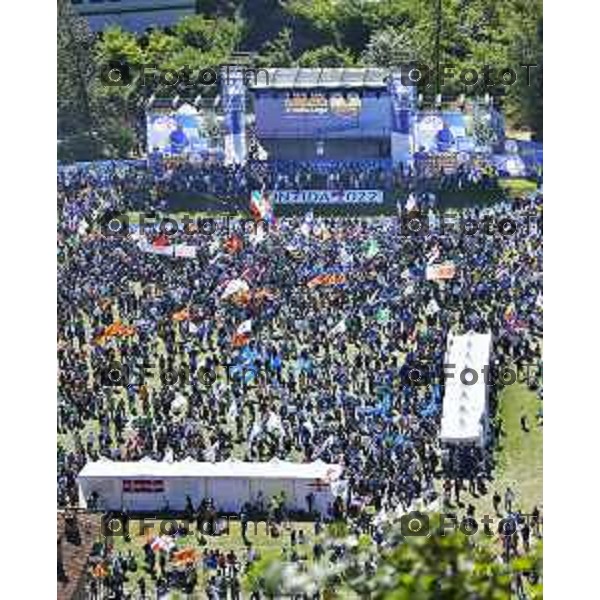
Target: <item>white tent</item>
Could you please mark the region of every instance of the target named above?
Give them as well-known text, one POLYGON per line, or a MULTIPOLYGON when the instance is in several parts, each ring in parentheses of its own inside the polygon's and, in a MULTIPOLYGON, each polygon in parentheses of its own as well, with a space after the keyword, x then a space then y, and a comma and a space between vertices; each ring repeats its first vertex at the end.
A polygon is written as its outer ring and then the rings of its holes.
POLYGON ((245 501, 255 502, 260 491, 265 502, 284 491, 287 509, 307 510, 306 496, 312 492, 314 496, 314 509, 324 513, 339 491, 342 467, 318 461, 311 463, 295 463, 275 460, 265 463, 251 463, 232 460, 219 463, 197 462, 191 459, 169 463, 144 459, 138 462, 115 462, 108 460, 87 463, 78 476, 81 497, 84 503, 93 491, 97 493, 99 507, 105 510, 154 511, 163 509, 184 510, 188 495, 196 507, 203 498, 212 498, 218 510, 226 512, 239 512, 245 501))
POLYGON ((453 376, 446 380, 440 438, 443 443, 475 443, 481 446, 485 444, 487 432, 488 408, 488 387, 485 382, 484 370, 489 364, 492 339, 490 333, 480 334, 471 332, 460 336, 450 336, 446 358, 446 364, 453 367, 447 370, 453 376), (467 382, 461 381, 461 374, 467 382), (476 376, 468 368, 476 372, 476 376))

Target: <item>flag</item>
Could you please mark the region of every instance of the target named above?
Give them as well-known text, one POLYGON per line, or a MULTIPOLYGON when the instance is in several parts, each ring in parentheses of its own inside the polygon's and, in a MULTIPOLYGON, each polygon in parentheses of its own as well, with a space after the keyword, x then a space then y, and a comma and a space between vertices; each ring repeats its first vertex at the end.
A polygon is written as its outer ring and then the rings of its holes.
POLYGON ((252 191, 250 201, 250 211, 256 220, 263 220, 270 224, 275 222, 274 216, 271 204, 268 198, 268 194, 264 188, 260 191, 252 191))
POLYGON ((436 244, 432 249, 427 256, 427 262, 428 264, 432 264, 436 262, 440 257, 441 252, 439 246, 436 244))
POLYGON ((417 207, 417 203, 415 195, 412 192, 408 197, 405 206, 406 211, 410 212, 416 209, 417 207))
POLYGON ((232 420, 236 419, 239 413, 238 407, 235 399, 233 399, 228 410, 228 411, 227 415, 228 419, 232 420))
POLYGON ((161 247, 166 247, 170 245, 168 237, 164 234, 161 234, 154 239, 152 243, 152 246, 156 248, 161 247))
POLYGON ((152 550, 155 552, 161 551, 168 552, 175 547, 175 544, 170 536, 163 535, 165 536, 156 536, 152 541, 150 545, 152 550))
POLYGON ((235 254, 239 252, 243 249, 243 243, 239 236, 234 234, 229 237, 224 243, 224 248, 227 252, 231 254, 235 254))
POLYGON ((345 333, 347 330, 346 322, 345 318, 342 318, 338 324, 334 327, 331 330, 329 334, 331 336, 337 335, 338 334, 345 333))
POLYGON ((257 227, 255 232, 251 233, 249 236, 249 241, 253 246, 257 246, 265 240, 267 236, 264 227, 257 227))
POLYGON ((426 267, 426 271, 425 275, 427 280, 442 280, 453 279, 456 275, 456 265, 452 262, 445 262, 447 263, 435 264, 431 264, 426 267))
POLYGON ((379 293, 379 289, 378 289, 368 298, 367 303, 369 305, 373 305, 379 293))
POLYGON ((349 253, 344 245, 342 245, 340 249, 339 255, 340 261, 343 266, 348 266, 352 265, 354 260, 352 255, 349 253))
POLYGON ((174 551, 172 557, 173 562, 185 565, 196 562, 199 557, 199 553, 197 549, 191 548, 186 548, 174 551))
POLYGON ((241 347, 246 345, 249 341, 252 328, 252 320, 246 320, 238 327, 232 339, 232 347, 241 347))
POLYGON ((321 285, 338 285, 342 284, 346 282, 346 276, 343 274, 322 274, 312 278, 307 284, 308 287, 311 288, 321 285))
POLYGON ((378 323, 384 325, 388 323, 390 318, 390 310, 387 308, 381 308, 383 309, 379 309, 376 315, 376 319, 378 323))
POLYGON ((77 231, 80 236, 84 235, 87 231, 89 226, 85 218, 82 218, 81 222, 79 224, 77 231))
POLYGON ((365 252, 365 256, 369 259, 374 258, 379 252, 379 248, 378 244, 376 240, 372 239, 367 245, 365 252))
POLYGON ((514 303, 511 302, 507 308, 505 309, 504 316, 505 320, 509 321, 510 320, 514 319, 515 315, 516 317, 516 312, 514 303))
POLYGON ((249 440, 250 444, 262 431, 262 427, 258 420, 255 420, 252 429, 250 433, 249 440))
POLYGON ((426 312, 427 316, 432 316, 437 313, 440 309, 440 308, 438 304, 434 298, 432 298, 429 302, 426 308, 426 312))
POLYGON ((197 247, 184 244, 179 244, 174 246, 174 256, 180 258, 196 258, 197 247))
POLYGON ((301 233, 305 236, 309 236, 311 232, 314 219, 314 214, 311 209, 304 217, 303 222, 300 228, 301 233))
POLYGON ((316 459, 335 441, 335 437, 333 434, 326 438, 326 439, 323 443, 317 450, 314 456, 314 459, 316 459))
POLYGON ((124 479, 122 482, 122 489, 123 493, 155 493, 164 492, 164 480, 140 479, 124 479))
POLYGON ((242 279, 233 279, 228 282, 224 290, 221 295, 221 299, 225 299, 231 296, 246 292, 247 294, 249 291, 249 287, 247 283, 242 279))
POLYGON ((271 411, 269 415, 268 419, 266 423, 266 430, 270 433, 278 432, 280 436, 284 436, 285 432, 282 424, 281 419, 276 413, 271 411))
POLYGON ((179 322, 182 321, 187 320, 190 318, 190 314, 189 309, 185 308, 184 308, 172 314, 172 320, 179 322))
POLYGON ((127 337, 135 335, 136 331, 135 327, 123 325, 120 321, 116 321, 102 330, 101 333, 94 338, 94 342, 97 344, 104 344, 109 338, 116 337, 127 337))

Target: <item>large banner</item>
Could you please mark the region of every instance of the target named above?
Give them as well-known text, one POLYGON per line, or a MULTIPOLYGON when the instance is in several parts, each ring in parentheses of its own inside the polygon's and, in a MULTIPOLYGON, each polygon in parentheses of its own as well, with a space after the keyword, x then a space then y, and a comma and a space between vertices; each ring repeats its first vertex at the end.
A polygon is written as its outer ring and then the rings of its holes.
POLYGON ((415 86, 406 86, 403 84, 399 73, 391 73, 388 78, 388 89, 391 100, 391 119, 392 123, 391 140, 391 153, 393 164, 403 163, 406 165, 411 163, 414 150, 413 133, 413 127, 415 108, 415 86))
POLYGON ((240 164, 246 161, 245 118, 245 91, 244 74, 241 69, 232 69, 228 68, 223 71, 222 78, 222 104, 224 112, 225 146, 225 164, 240 164))
POLYGON ((364 92, 361 97, 358 93, 351 91, 343 93, 335 91, 322 92, 316 91, 288 94, 282 91, 255 94, 255 108, 257 133, 259 137, 271 138, 332 139, 358 139, 366 137, 388 137, 390 132, 389 97, 386 92, 364 92))
POLYGON ((168 155, 197 156, 206 151, 207 147, 207 138, 203 136, 204 124, 201 116, 190 104, 185 104, 177 111, 147 113, 147 136, 148 154, 156 152, 168 155))
MULTIPOLYGON (((275 204, 320 204, 324 205, 331 204, 379 204, 383 203, 384 195, 382 191, 378 190, 278 190, 266 192, 271 202, 275 204)), ((251 194, 261 194, 257 190, 251 194)))

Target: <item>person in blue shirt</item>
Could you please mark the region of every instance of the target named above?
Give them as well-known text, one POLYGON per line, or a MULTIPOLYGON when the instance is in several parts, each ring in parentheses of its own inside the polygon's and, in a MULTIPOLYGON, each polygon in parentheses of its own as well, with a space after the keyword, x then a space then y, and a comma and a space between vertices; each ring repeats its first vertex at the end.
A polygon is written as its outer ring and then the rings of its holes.
POLYGON ((454 145, 455 141, 454 136, 451 131, 446 121, 445 123, 444 121, 442 129, 438 131, 436 135, 437 141, 437 147, 440 152, 444 152, 450 150, 454 145))
POLYGON ((176 129, 172 131, 169 137, 171 146, 171 152, 174 154, 181 154, 189 144, 189 140, 184 132, 181 124, 178 124, 176 129))

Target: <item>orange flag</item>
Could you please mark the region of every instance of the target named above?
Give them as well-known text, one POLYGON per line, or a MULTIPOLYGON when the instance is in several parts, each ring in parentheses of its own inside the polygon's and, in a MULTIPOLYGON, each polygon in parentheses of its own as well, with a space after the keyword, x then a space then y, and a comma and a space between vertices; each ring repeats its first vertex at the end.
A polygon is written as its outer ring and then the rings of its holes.
POLYGON ((108 338, 113 337, 124 337, 131 336, 135 335, 136 331, 135 327, 125 325, 119 321, 117 321, 104 328, 104 329, 93 341, 98 344, 103 344, 108 338))
POLYGON ((184 548, 173 553, 172 558, 174 562, 186 564, 192 563, 197 561, 199 557, 199 553, 196 549, 192 548, 184 548))
POLYGON ((343 274, 322 274, 315 277, 308 282, 308 287, 311 288, 315 287, 319 285, 337 285, 346 282, 346 276, 343 274))
POLYGON ((172 314, 172 320, 177 321, 182 321, 186 320, 190 318, 190 313, 188 309, 187 308, 176 312, 172 314))

